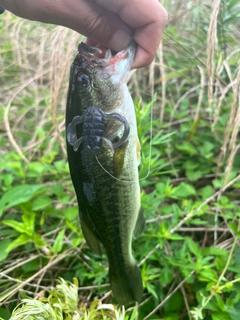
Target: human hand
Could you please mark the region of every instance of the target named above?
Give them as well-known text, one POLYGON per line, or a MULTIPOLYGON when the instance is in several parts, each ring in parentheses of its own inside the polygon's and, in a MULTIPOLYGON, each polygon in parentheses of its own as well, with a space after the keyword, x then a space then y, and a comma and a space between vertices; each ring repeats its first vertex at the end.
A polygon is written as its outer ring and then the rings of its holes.
POLYGON ((86 36, 88 45, 110 48, 115 51, 119 51, 125 48, 133 37, 138 46, 133 66, 133 68, 137 68, 145 66, 151 63, 154 58, 160 42, 163 31, 167 21, 167 12, 157 0, 67 0, 40 0, 36 1, 30 0, 0 0, 0 6, 23 18, 64 26, 74 30, 86 36))

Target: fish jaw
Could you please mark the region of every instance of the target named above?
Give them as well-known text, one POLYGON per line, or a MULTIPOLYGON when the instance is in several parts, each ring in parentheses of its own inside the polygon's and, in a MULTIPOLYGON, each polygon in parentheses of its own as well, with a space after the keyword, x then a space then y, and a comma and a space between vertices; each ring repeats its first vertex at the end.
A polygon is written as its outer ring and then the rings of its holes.
POLYGON ((111 77, 111 81, 115 84, 122 84, 126 82, 127 78, 133 62, 135 56, 136 50, 136 44, 133 40, 125 49, 119 52, 115 55, 112 54, 111 50, 107 50, 104 58, 98 58, 95 54, 101 54, 101 50, 97 48, 87 46, 86 44, 82 43, 79 46, 78 57, 84 56, 88 60, 90 65, 95 66, 96 75, 101 78, 111 77))
POLYGON ((136 50, 136 45, 134 42, 130 42, 132 43, 125 49, 121 51, 114 56, 110 58, 108 65, 104 68, 103 72, 108 74, 111 75, 111 80, 116 84, 122 84, 126 83, 134 58, 136 50))

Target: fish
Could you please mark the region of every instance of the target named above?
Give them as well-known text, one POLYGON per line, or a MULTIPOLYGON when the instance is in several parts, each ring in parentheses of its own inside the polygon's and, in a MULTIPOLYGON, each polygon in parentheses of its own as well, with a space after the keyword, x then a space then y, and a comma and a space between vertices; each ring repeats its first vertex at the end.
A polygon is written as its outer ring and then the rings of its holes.
POLYGON ((87 243, 93 252, 101 256, 104 249, 108 260, 109 270, 108 274, 113 295, 119 305, 126 305, 133 302, 140 302, 143 291, 141 272, 132 254, 132 239, 138 236, 143 232, 145 221, 141 205, 138 169, 140 162, 140 149, 134 105, 126 83, 136 51, 136 42, 131 42, 127 48, 115 54, 108 49, 104 57, 100 57, 101 50, 83 43, 79 44, 77 54, 71 66, 66 112, 66 139, 68 159, 71 177, 77 198, 82 231, 87 243))

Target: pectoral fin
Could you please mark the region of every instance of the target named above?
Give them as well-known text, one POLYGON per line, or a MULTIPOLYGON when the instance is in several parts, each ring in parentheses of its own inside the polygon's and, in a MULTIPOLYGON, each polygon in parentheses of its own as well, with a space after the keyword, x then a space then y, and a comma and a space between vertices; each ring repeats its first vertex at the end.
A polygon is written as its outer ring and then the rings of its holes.
POLYGON ((143 214, 143 210, 144 209, 140 208, 138 216, 134 230, 134 233, 133 231, 134 238, 138 237, 143 231, 145 226, 145 219, 143 214))
POLYGON ((125 154, 128 143, 128 141, 122 144, 122 145, 115 149, 113 157, 114 177, 119 178, 122 172, 124 165, 125 154))
POLYGON ((88 226, 83 217, 81 217, 81 223, 82 231, 87 243, 93 252, 101 256, 102 254, 102 245, 98 238, 96 236, 93 232, 88 226))

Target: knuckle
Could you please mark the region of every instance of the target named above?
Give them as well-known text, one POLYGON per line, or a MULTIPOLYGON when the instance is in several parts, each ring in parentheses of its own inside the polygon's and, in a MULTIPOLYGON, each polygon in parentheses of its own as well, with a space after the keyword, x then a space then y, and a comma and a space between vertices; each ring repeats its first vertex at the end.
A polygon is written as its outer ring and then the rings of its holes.
POLYGON ((108 23, 105 17, 104 16, 96 15, 95 16, 87 19, 86 24, 88 27, 88 32, 87 36, 97 41, 105 39, 109 39, 111 36, 110 31, 109 33, 108 23))

